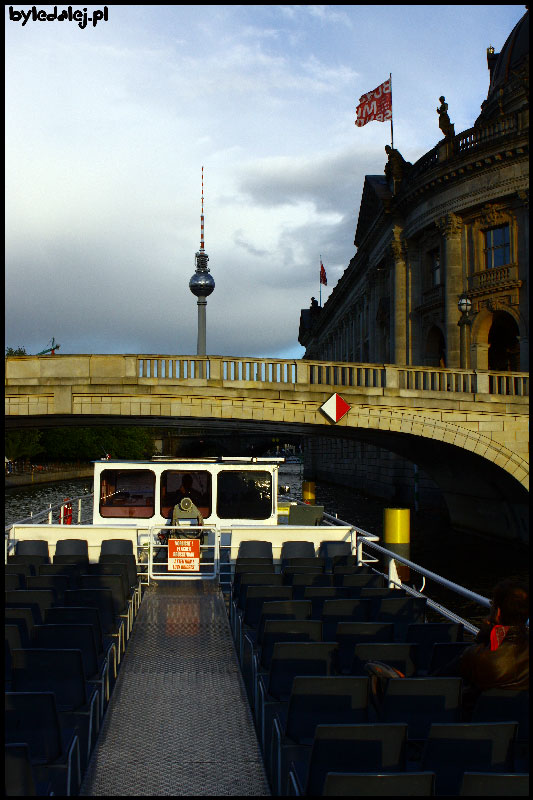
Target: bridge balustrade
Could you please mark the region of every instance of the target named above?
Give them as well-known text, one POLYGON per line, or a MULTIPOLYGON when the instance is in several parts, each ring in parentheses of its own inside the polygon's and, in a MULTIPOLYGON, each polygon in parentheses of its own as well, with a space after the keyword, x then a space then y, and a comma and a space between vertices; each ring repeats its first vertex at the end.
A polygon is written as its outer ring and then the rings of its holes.
POLYGON ((219 357, 157 356, 137 356, 137 377, 177 381, 206 380, 221 380, 226 383, 253 382, 266 384, 301 385, 374 389, 393 389, 417 391, 499 395, 525 397, 529 395, 529 373, 492 372, 472 370, 454 370, 443 368, 373 364, 339 363, 312 361, 219 357))

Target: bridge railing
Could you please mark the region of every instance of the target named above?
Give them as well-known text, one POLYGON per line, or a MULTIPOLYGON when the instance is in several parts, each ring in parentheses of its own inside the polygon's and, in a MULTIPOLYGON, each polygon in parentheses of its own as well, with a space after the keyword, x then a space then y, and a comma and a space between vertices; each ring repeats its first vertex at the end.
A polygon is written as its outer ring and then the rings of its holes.
POLYGON ((222 356, 144 355, 99 355, 29 356, 6 358, 6 388, 38 384, 41 379, 49 387, 57 377, 62 391, 68 391, 68 384, 109 382, 117 381, 124 385, 132 382, 145 381, 155 384, 162 382, 185 383, 204 387, 207 380, 212 385, 238 388, 271 387, 293 389, 302 386, 332 389, 336 387, 359 388, 368 394, 382 394, 384 390, 470 394, 525 398, 529 396, 529 373, 452 369, 420 366, 241 357, 222 356))
POLYGON ((176 381, 207 380, 219 380, 226 384, 245 382, 288 385, 303 384, 312 386, 407 390, 422 392, 436 392, 498 395, 518 397, 529 397, 529 373, 465 370, 415 366, 400 366, 384 364, 338 363, 320 361, 244 358, 216 356, 171 356, 139 355, 137 359, 137 377, 176 381))

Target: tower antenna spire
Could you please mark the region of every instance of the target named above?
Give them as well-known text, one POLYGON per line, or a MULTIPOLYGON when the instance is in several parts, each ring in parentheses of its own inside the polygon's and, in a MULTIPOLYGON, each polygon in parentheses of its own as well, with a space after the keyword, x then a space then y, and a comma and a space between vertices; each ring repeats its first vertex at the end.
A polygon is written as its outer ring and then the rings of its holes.
POLYGON ((202 193, 201 196, 201 233, 200 250, 204 252, 204 177, 203 172, 204 168, 202 165, 201 172, 202 193))

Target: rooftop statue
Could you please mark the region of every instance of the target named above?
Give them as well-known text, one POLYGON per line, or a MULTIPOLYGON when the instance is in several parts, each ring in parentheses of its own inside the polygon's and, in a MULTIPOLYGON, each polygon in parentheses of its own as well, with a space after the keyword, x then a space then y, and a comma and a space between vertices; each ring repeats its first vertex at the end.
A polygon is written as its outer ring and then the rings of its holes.
POLYGON ((409 171, 412 166, 411 162, 406 161, 398 150, 386 144, 385 151, 388 157, 388 161, 385 166, 384 170, 386 179, 395 195, 402 179, 407 177, 409 171))
POLYGON ((450 121, 448 113, 448 105, 445 101, 445 97, 442 96, 438 99, 441 103, 440 107, 436 109, 436 110, 439 115, 439 127, 443 133, 444 137, 449 137, 454 136, 454 125, 450 121))

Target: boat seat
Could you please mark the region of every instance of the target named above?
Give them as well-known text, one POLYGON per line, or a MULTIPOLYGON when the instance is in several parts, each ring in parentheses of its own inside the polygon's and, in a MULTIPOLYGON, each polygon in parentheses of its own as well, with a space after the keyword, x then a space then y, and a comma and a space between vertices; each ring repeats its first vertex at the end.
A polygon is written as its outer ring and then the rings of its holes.
POLYGON ((88 683, 95 685, 99 692, 100 706, 100 721, 103 717, 105 706, 109 700, 110 694, 107 658, 98 655, 94 627, 90 624, 61 624, 47 623, 43 625, 34 626, 33 647, 48 649, 77 649, 81 651, 85 676, 88 683))
MULTIPOLYGON (((5 696, 5 736, 7 742, 18 742, 22 739, 26 743, 30 763, 38 778, 51 783, 55 796, 72 796, 77 794, 81 782, 79 740, 64 716, 62 725, 57 708, 54 692, 7 692, 5 696)), ((20 785, 16 795, 21 794, 20 785)))
POLYGON ((352 555, 351 550, 351 543, 343 541, 331 541, 322 541, 319 546, 318 552, 318 556, 326 558, 326 571, 332 571, 333 563, 333 559, 337 556, 348 556, 352 555))
MULTIPOLYGON (((27 743, 5 743, 5 796, 49 796, 53 795, 51 783, 47 775, 42 782, 36 776, 35 771, 30 759, 29 747, 27 743)), ((61 791, 57 794, 66 794, 66 791, 61 791)))
POLYGON ((50 560, 48 556, 27 554, 17 554, 8 556, 7 561, 7 565, 14 565, 27 566, 30 570, 30 574, 37 574, 39 565, 46 563, 50 563, 50 560))
POLYGON ((87 764, 99 731, 99 697, 97 689, 87 684, 83 667, 82 655, 80 649, 29 649, 12 650, 12 692, 54 692, 57 708, 61 718, 61 713, 76 712, 77 723, 75 730, 80 739, 80 756, 82 772, 87 764))
POLYGON ((361 574, 366 573, 373 574, 369 565, 358 565, 357 560, 357 555, 351 553, 349 554, 339 554, 332 557, 331 562, 332 572, 341 572, 344 570, 350 570, 361 574))
MULTIPOLYGON (((293 541, 287 541, 282 544, 280 555, 280 558, 282 565, 289 563, 293 559, 309 559, 313 560, 315 557, 315 547, 312 541, 295 540, 293 541)), ((291 508, 297 508, 297 506, 291 506, 291 508)), ((290 511, 289 513, 289 520, 290 518, 290 511)))
POLYGON ((240 663, 242 663, 243 655, 243 643, 244 635, 250 631, 254 632, 257 631, 261 616, 263 605, 265 601, 284 600, 292 600, 292 588, 288 586, 275 585, 271 586, 261 586, 247 586, 246 598, 242 609, 237 611, 236 616, 236 645, 240 663))
POLYGON ((289 773, 289 781, 294 787, 294 794, 313 796, 320 796, 323 791, 326 775, 331 772, 405 772, 406 760, 406 742, 407 726, 399 724, 388 725, 365 723, 349 725, 318 725, 307 760, 293 761, 289 773))
POLYGON ((362 589, 375 588, 381 589, 385 588, 382 575, 349 571, 344 573, 342 570, 351 569, 342 567, 332 574, 333 584, 337 586, 343 586, 362 589))
POLYGON ((282 572, 284 579, 284 583, 288 584, 292 583, 292 577, 295 575, 315 575, 324 574, 324 566, 319 563, 311 565, 292 565, 283 567, 282 572))
POLYGON ((273 558, 272 545, 270 541, 250 540, 240 541, 237 558, 255 558, 259 557, 264 558, 273 558))
POLYGON ((33 572, 30 564, 5 563, 5 575, 18 575, 24 578, 29 575, 33 574, 33 572))
POLYGON ((322 796, 421 796, 434 796, 435 774, 431 772, 387 773, 349 773, 331 772, 326 775, 322 796))
POLYGON ((512 796, 530 796, 529 791, 529 774, 504 773, 482 772, 464 772, 459 796, 480 796, 484 797, 491 796, 505 797, 512 796))
POLYGON ((64 593, 67 589, 74 588, 72 584, 72 580, 70 576, 62 574, 50 575, 29 576, 26 580, 27 589, 52 589, 55 593, 55 602, 63 602, 64 593))
POLYGON ((300 760, 305 752, 309 751, 314 738, 316 727, 321 724, 352 724, 368 722, 368 677, 323 676, 317 677, 295 676, 287 706, 278 709, 273 721, 270 766, 271 783, 277 795, 284 794, 291 760, 300 760))
POLYGON ((56 553, 53 558, 53 565, 75 565, 79 567, 80 571, 83 571, 84 567, 88 565, 89 560, 87 555, 75 553, 56 553))
POLYGON ((337 625, 340 621, 357 622, 366 622, 369 618, 369 613, 372 607, 371 603, 367 600, 359 598, 334 598, 325 600, 322 609, 321 617, 323 624, 323 630, 324 640, 329 641, 335 640, 337 625))
POLYGON ((462 679, 458 677, 415 677, 396 680, 392 679, 387 681, 382 701, 379 710, 379 722, 404 722, 408 724, 408 740, 426 740, 432 723, 454 723, 460 721, 461 711, 462 679))
POLYGON ((126 539, 110 539, 102 541, 100 554, 101 556, 108 555, 134 555, 133 546, 133 541, 126 539))
POLYGON ((468 723, 432 724, 423 752, 421 762, 421 769, 435 772, 436 777, 435 788, 436 796, 457 796, 461 788, 464 772, 497 772, 504 773, 513 771, 512 758, 512 747, 518 725, 516 722, 502 722, 500 723, 468 723))
POLYGON ((327 600, 338 599, 351 599, 351 592, 348 587, 324 586, 305 586, 302 599, 307 600, 311 600, 312 604, 312 619, 321 619, 324 604, 327 600))
POLYGON ((100 554, 99 563, 105 565, 115 564, 125 566, 126 570, 126 578, 127 586, 130 590, 135 592, 134 614, 136 614, 141 600, 141 586, 137 572, 137 566, 134 554, 116 554, 110 553, 108 554, 100 554))
POLYGON ((15 551, 15 555, 19 555, 40 556, 49 561, 49 555, 48 544, 46 540, 40 539, 35 540, 28 539, 17 541, 15 551))
POLYGON ((7 608, 23 608, 30 607, 34 609, 34 618, 37 623, 42 623, 46 609, 52 606, 56 601, 56 592, 52 589, 20 589, 5 592, 5 604, 7 608))
POLYGON ((392 623, 372 622, 360 622, 346 621, 340 620, 337 624, 334 636, 335 641, 339 644, 339 670, 342 674, 346 674, 350 673, 354 655, 354 651, 355 645, 370 642, 380 643, 393 642, 394 636, 394 626, 392 623))
MULTIPOLYGON (((124 581, 122 574, 115 573, 111 574, 82 574, 80 577, 80 590, 109 590, 111 594, 114 615, 124 621, 124 627, 125 641, 128 641, 131 631, 132 624, 131 599, 125 594, 124 581)), ((93 565, 96 567, 105 565, 93 565)))
POLYGON ((5 618, 5 624, 15 625, 19 628, 22 647, 29 646, 36 622, 31 608, 5 608, 4 616, 5 618))
POLYGON ((269 671, 264 675, 259 675, 254 693, 256 699, 255 704, 256 725, 264 758, 269 758, 272 725, 275 712, 280 708, 280 703, 286 703, 290 696, 294 677, 299 675, 316 676, 327 676, 336 674, 338 645, 334 642, 276 642, 274 646, 269 671))
POLYGON ((120 663, 122 656, 125 650, 125 643, 124 620, 116 616, 114 608, 112 593, 110 589, 89 589, 83 588, 75 590, 66 590, 64 599, 65 605, 80 607, 89 606, 96 607, 99 612, 102 631, 105 635, 112 637, 116 647, 117 668, 120 663))
POLYGON ((428 674, 432 675, 442 669, 453 660, 462 654, 467 648, 472 646, 472 642, 435 642, 432 648, 430 662, 429 660, 428 674))
POLYGON ((88 624, 92 626, 96 645, 97 653, 99 657, 105 656, 108 663, 108 673, 111 692, 118 673, 117 643, 115 639, 103 632, 99 608, 94 606, 56 606, 46 610, 44 624, 67 624, 83 625, 88 624))
POLYGON ((317 573, 299 572, 297 573, 290 573, 284 576, 284 581, 287 585, 291 585, 293 589, 293 597, 296 599, 303 599, 305 587, 328 587, 333 586, 333 577, 331 574, 317 573))
POLYGON ((248 586, 281 586, 283 582, 282 574, 271 572, 262 572, 260 573, 242 573, 238 584, 234 589, 233 598, 230 604, 230 621, 235 641, 238 638, 237 633, 237 616, 244 607, 248 586))
POLYGON ((88 561, 89 556, 88 551, 88 544, 87 540, 71 538, 66 539, 60 539, 56 542, 55 555, 77 555, 86 557, 88 561))
POLYGON ((38 567, 38 576, 68 576, 70 580, 70 588, 77 588, 79 583, 79 576, 81 572, 79 565, 75 564, 43 564, 38 567))
POLYGON ((409 643, 387 642, 367 642, 354 645, 354 656, 351 668, 351 674, 358 675, 366 675, 365 664, 370 661, 380 661, 401 671, 406 678, 415 676, 417 669, 416 653, 418 645, 409 643))
MULTIPOLYGON (((410 596, 397 596, 396 594, 392 597, 387 597, 375 599, 372 611, 372 620, 379 621, 393 622, 395 626, 395 639, 398 641, 405 641, 406 632, 409 625, 415 623, 425 623, 427 598, 417 598, 410 596)), ((398 590, 391 590, 396 593, 398 590)))
POLYGON ((464 629, 463 625, 459 623, 446 622, 438 623, 427 623, 411 623, 406 630, 406 641, 419 643, 418 655, 419 663, 419 670, 423 670, 428 671, 434 644, 437 642, 462 642, 464 629))
POLYGON ((16 572, 15 574, 5 574, 5 590, 10 591, 18 589, 22 589, 26 588, 25 576, 16 572))

